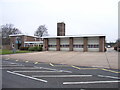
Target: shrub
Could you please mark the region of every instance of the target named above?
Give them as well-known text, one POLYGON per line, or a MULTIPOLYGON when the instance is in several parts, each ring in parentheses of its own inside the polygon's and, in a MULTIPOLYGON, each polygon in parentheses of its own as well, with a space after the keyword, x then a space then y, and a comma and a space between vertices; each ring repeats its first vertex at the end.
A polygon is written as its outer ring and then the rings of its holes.
POLYGON ((28 50, 30 48, 28 47, 20 47, 20 50, 28 50))
POLYGON ((37 46, 33 47, 31 47, 27 50, 32 51, 42 51, 42 46, 37 46))
POLYGON ((42 46, 39 46, 38 49, 38 51, 42 51, 42 46))
POLYGON ((35 47, 29 47, 29 49, 27 50, 31 51, 35 51, 34 48, 35 47))

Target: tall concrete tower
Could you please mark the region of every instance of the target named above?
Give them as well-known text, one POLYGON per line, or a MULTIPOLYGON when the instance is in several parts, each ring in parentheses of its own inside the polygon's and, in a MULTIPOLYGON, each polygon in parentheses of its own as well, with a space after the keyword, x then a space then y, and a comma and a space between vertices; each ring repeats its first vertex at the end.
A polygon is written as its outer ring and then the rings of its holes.
POLYGON ((63 22, 59 22, 61 23, 57 23, 57 36, 65 36, 65 23, 63 22))

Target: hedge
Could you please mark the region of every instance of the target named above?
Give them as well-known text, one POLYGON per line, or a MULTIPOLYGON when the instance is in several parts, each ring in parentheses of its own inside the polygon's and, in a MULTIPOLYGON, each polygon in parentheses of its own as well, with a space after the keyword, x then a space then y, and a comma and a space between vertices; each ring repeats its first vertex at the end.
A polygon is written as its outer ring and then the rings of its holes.
POLYGON ((28 50, 30 48, 28 47, 20 47, 20 50, 28 50))
POLYGON ((27 50, 32 51, 42 51, 42 46, 36 46, 34 47, 29 47, 29 49, 27 50))

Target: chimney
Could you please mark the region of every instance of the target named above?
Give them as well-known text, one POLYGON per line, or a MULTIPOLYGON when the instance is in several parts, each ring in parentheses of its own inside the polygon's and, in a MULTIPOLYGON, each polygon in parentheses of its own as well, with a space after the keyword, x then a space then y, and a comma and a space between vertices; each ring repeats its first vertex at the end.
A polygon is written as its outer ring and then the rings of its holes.
POLYGON ((65 36, 65 23, 63 22, 59 22, 61 23, 57 23, 57 36, 65 36))

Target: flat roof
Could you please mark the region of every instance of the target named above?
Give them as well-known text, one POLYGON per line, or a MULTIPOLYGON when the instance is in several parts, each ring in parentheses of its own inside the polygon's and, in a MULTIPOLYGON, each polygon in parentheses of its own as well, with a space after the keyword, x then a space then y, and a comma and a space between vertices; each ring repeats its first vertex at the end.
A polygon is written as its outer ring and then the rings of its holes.
POLYGON ((22 34, 16 34, 14 35, 9 35, 10 37, 15 36, 27 36, 39 38, 38 36, 34 36, 22 34))
POLYGON ((72 35, 60 36, 45 36, 40 38, 63 38, 76 37, 97 37, 104 36, 105 38, 105 35, 97 34, 91 34, 87 35, 72 35))
POLYGON ((43 41, 26 41, 23 43, 43 43, 43 41))

